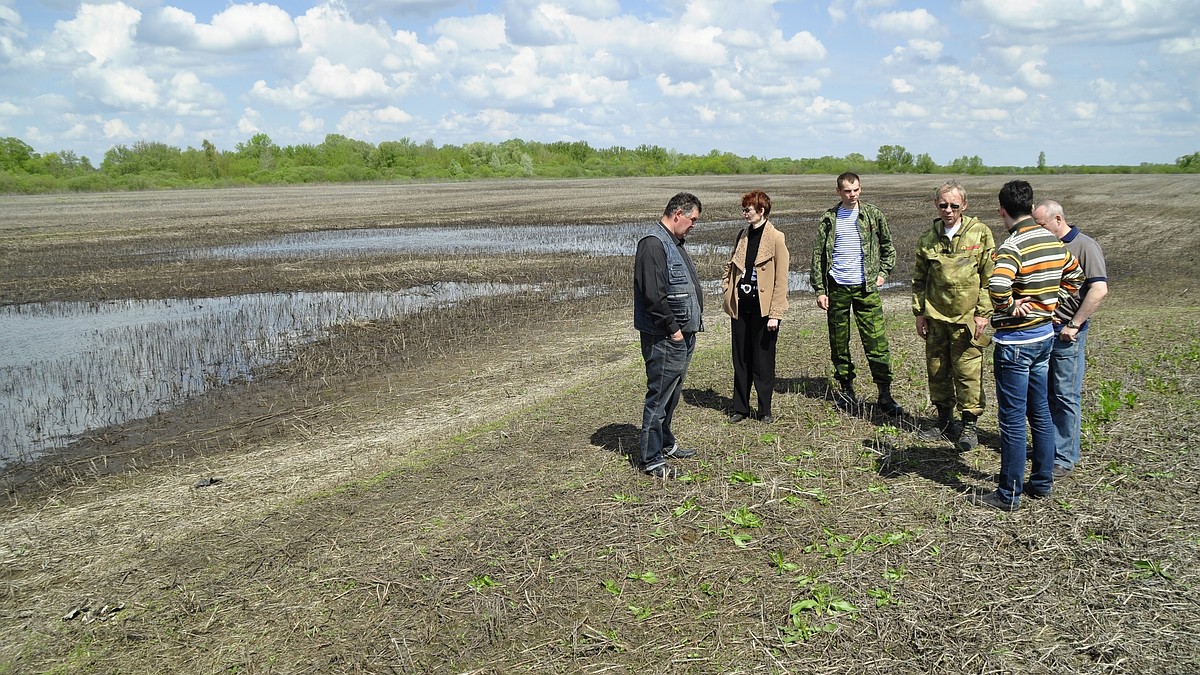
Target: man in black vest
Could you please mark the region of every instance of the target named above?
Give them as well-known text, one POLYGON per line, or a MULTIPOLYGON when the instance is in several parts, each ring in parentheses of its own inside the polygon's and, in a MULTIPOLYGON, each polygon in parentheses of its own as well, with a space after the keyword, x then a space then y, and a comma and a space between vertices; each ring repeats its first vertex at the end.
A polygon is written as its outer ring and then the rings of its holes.
POLYGON ((640 333, 641 347, 646 369, 647 387, 640 438, 639 467, 646 474, 665 479, 678 477, 680 471, 666 462, 668 458, 683 459, 695 456, 696 450, 679 447, 671 428, 672 419, 680 398, 685 374, 695 347, 695 334, 703 329, 703 300, 699 281, 694 264, 684 247, 684 239, 700 218, 702 207, 700 200, 690 193, 680 192, 669 201, 659 222, 639 241, 634 266, 634 325, 640 333))

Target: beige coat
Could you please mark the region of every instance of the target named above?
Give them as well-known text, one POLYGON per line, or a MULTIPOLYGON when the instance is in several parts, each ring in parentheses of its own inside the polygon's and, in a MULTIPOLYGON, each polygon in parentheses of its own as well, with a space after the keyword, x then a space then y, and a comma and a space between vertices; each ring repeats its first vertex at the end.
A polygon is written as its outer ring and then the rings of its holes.
MULTIPOLYGON (((789 253, 785 243, 785 237, 769 220, 763 225, 764 229, 754 265, 757 269, 757 278, 761 316, 782 320, 788 307, 787 297, 789 265, 789 253)), ((725 264, 722 282, 724 312, 733 318, 738 318, 738 296, 736 285, 744 275, 747 243, 743 231, 739 235, 729 261, 725 264)))

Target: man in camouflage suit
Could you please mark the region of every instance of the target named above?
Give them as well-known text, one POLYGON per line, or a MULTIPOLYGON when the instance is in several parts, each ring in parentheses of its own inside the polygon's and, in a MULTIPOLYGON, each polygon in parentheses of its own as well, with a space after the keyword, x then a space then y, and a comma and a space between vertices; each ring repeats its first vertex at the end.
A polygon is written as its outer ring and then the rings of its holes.
POLYGON ((918 239, 912 289, 912 310, 916 318, 916 332, 925 342, 929 393, 938 415, 937 422, 918 433, 922 440, 949 439, 963 452, 978 445, 976 421, 984 410, 986 402, 983 387, 984 351, 989 341, 984 332, 993 312, 987 289, 993 267, 994 239, 989 227, 976 218, 965 215, 968 205, 966 191, 957 181, 943 182, 934 192, 934 204, 940 215, 918 239))
POLYGON ((840 385, 836 400, 843 406, 852 407, 858 403, 853 387, 855 372, 850 349, 850 319, 853 314, 874 381, 878 387, 878 410, 888 416, 904 413, 891 394, 893 375, 879 290, 896 262, 896 253, 885 216, 877 207, 859 200, 861 189, 859 175, 847 172, 837 177, 837 194, 842 201, 825 212, 820 219, 812 257, 810 278, 819 308, 826 311, 830 346, 835 378, 840 385))

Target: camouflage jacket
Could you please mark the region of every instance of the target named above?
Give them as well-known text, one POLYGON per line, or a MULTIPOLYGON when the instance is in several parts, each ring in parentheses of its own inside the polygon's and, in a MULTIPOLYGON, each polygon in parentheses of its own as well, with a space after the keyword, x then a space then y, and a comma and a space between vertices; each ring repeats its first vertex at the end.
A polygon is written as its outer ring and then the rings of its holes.
MULTIPOLYGON (((862 243, 865 283, 867 292, 879 291, 875 281, 880 274, 886 278, 895 266, 896 252, 885 216, 879 208, 867 203, 859 202, 858 224, 862 243)), ((816 295, 828 295, 830 284, 829 274, 831 270, 836 232, 838 204, 826 211, 820 218, 811 261, 810 282, 816 295)))
POLYGON ((992 304, 987 292, 989 280, 993 270, 994 237, 989 227, 976 218, 964 215, 959 230, 952 239, 945 238, 942 218, 936 219, 931 227, 922 233, 917 242, 912 287, 912 310, 914 314, 954 324, 971 324, 976 316, 988 318, 992 315, 992 304))

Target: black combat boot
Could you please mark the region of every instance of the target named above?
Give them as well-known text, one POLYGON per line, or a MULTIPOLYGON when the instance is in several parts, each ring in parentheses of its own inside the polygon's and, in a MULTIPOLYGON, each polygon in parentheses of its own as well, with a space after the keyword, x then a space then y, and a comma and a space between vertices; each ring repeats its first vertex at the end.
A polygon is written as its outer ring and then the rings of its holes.
POLYGON ((885 415, 892 416, 902 415, 904 411, 900 405, 894 399, 890 391, 890 384, 878 384, 879 393, 877 403, 878 410, 885 415))
POLYGON ((968 451, 973 449, 978 445, 977 426, 977 416, 967 412, 962 412, 961 430, 956 441, 956 447, 961 451, 968 451))
POLYGON ((953 419, 953 408, 946 406, 938 406, 937 409, 938 416, 936 421, 933 425, 921 430, 918 434, 919 439, 925 441, 932 441, 948 439, 948 432, 951 426, 953 419))

